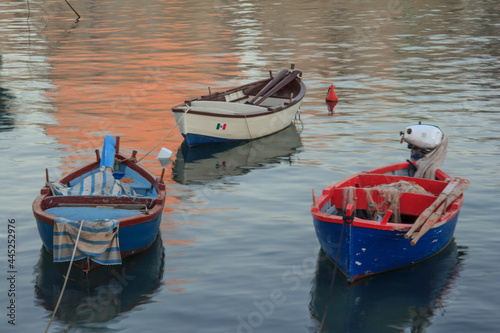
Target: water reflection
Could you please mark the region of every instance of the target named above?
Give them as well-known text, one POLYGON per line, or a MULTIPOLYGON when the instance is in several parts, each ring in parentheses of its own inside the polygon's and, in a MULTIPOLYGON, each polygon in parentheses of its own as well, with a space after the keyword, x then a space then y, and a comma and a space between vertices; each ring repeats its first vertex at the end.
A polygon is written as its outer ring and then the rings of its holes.
MULTIPOLYGON (((343 276, 339 273, 336 278, 324 325, 323 332, 408 332, 424 332, 429 325, 437 309, 445 307, 447 303, 453 301, 457 281, 459 274, 462 269, 465 252, 463 248, 459 248, 454 241, 442 252, 436 256, 417 265, 387 273, 378 275, 354 284, 348 284, 343 276)), ((311 292, 311 301, 309 306, 312 317, 318 320, 315 324, 319 326, 324 313, 329 292, 334 266, 323 251, 318 254, 316 271, 311 292)))
POLYGON ((0 132, 10 131, 14 129, 15 125, 14 119, 13 115, 8 112, 7 103, 7 101, 11 98, 9 94, 8 95, 8 91, 0 86, 0 132))
POLYGON ((330 115, 334 115, 335 112, 334 109, 338 102, 339 101, 326 101, 327 108, 328 110, 328 114, 330 115))
MULTIPOLYGON (((0 132, 9 131, 14 128, 14 119, 12 115, 8 111, 8 104, 7 106, 8 100, 14 98, 9 93, 8 89, 2 87, 2 82, 0 79, 0 132)), ((3 62, 1 53, 0 56, 0 73, 2 70, 3 62)))
POLYGON ((225 176, 233 176, 242 175, 249 172, 253 169, 265 164, 279 163, 280 160, 291 157, 301 145, 300 136, 294 123, 289 126, 289 127, 275 134, 258 139, 243 143, 223 144, 188 148, 184 141, 178 150, 175 163, 172 171, 174 180, 181 184, 185 184, 204 183, 210 181, 219 179, 225 176))
MULTIPOLYGON (((159 287, 163 276, 164 258, 164 250, 160 234, 150 248, 146 251, 138 255, 126 258, 121 266, 103 266, 85 277, 81 270, 72 270, 62 299, 56 317, 61 321, 72 327, 95 323, 105 323, 122 313, 129 311, 138 305, 150 302, 154 293, 159 287)), ((64 276, 67 271, 68 263, 54 263, 51 254, 42 247, 39 261, 35 268, 36 283, 35 288, 35 294, 45 309, 53 311, 58 300, 64 281, 64 276)))
MULTIPOLYGON (((46 37, 54 44, 48 60, 52 68, 50 77, 57 88, 49 93, 59 111, 55 115, 58 122, 57 126, 48 126, 45 132, 69 148, 69 158, 65 162, 69 167, 82 157, 78 152, 95 147, 103 135, 120 135, 141 153, 148 151, 176 124, 169 108, 192 96, 201 95, 210 85, 214 91, 225 77, 241 77, 237 65, 239 59, 229 51, 221 53, 221 49, 230 42, 227 29, 214 15, 206 14, 213 10, 213 4, 201 2, 197 6, 181 5, 174 1, 154 1, 145 5, 133 0, 108 3, 84 1, 75 6, 82 18, 68 33, 68 21, 59 19, 47 20, 46 37)), ((165 141, 165 146, 171 148, 180 145, 182 138, 176 129, 165 141)), ((53 12, 70 18, 74 15, 63 2, 64 9, 54 8, 53 12)), ((153 167, 152 172, 161 172, 153 167)))
MULTIPOLYGON (((449 166, 477 184, 467 196, 469 218, 490 213, 498 186, 492 185, 499 167, 490 159, 499 149, 498 75, 500 71, 498 31, 500 20, 498 1, 403 1, 399 0, 313 1, 187 1, 167 0, 79 1, 69 0, 83 17, 77 24, 65 1, 2 1, 0 16, 0 48, 3 58, 1 94, 16 122, 5 143, 6 168, 3 172, 2 184, 17 190, 3 202, 13 218, 32 214, 25 200, 38 190, 38 181, 29 181, 47 165, 63 173, 85 162, 102 143, 103 134, 121 135, 124 153, 136 148, 140 156, 157 143, 174 124, 171 106, 212 90, 260 79, 268 69, 282 68, 292 62, 302 69, 308 90, 301 112, 307 125, 301 135, 300 164, 272 174, 272 188, 287 189, 296 174, 305 175, 293 181, 295 192, 280 191, 294 208, 288 212, 273 204, 271 216, 306 216, 309 210, 300 208, 313 183, 318 184, 335 172, 352 174, 353 169, 373 163, 367 156, 375 156, 382 163, 401 155, 401 147, 392 142, 401 125, 422 120, 445 126, 454 139, 449 166), (334 117, 328 117, 324 96, 331 81, 336 84, 341 102, 334 107, 334 117), (5 92, 14 97, 6 102, 5 92), (28 2, 31 16, 28 21, 28 2)), ((167 199, 161 230, 169 237, 164 244, 175 250, 171 258, 182 257, 179 281, 195 281, 201 272, 211 271, 213 260, 196 260, 192 252, 202 247, 207 256, 238 252, 240 244, 220 232, 234 227, 230 221, 241 218, 240 201, 248 197, 235 187, 225 202, 193 193, 191 186, 173 184, 200 180, 208 182, 231 172, 242 175, 260 164, 248 168, 245 160, 232 170, 216 168, 217 156, 226 162, 239 154, 219 152, 203 159, 191 159, 176 171, 177 179, 165 178, 171 194, 167 199), (203 226, 218 234, 207 235, 203 226), (192 213, 201 215, 189 222, 192 213)), ((241 285, 252 286, 252 276, 268 276, 268 240, 255 238, 247 254, 255 263, 238 267, 243 278, 237 283, 224 276, 192 283, 192 287, 230 295, 236 306, 230 310, 225 297, 212 297, 209 308, 193 293, 183 293, 173 303, 171 290, 184 291, 174 280, 151 298, 163 303, 161 310, 121 316, 111 324, 138 330, 146 320, 152 329, 189 325, 183 332, 199 330, 199 320, 189 320, 201 313, 208 319, 202 327, 214 331, 219 323, 246 311, 256 295, 242 292, 241 285), (177 313, 173 317, 161 319, 161 312, 177 313)), ((346 299, 333 301, 335 310, 348 303, 349 293, 358 293, 362 304, 372 292, 386 300, 388 322, 409 326, 408 301, 389 293, 375 292, 368 287, 339 285, 346 299), (391 310, 400 303, 407 304, 399 322, 391 310)), ((494 304, 498 286, 487 277, 477 280, 462 276, 460 281, 473 288, 479 280, 491 294, 470 292, 465 301, 472 307, 455 309, 443 319, 445 327, 473 309, 484 318, 495 316, 493 305, 488 312, 483 304, 494 304)), ((275 246, 305 252, 317 242, 309 224, 298 224, 286 230, 290 237, 283 238, 283 231, 276 227, 275 246), (310 241, 302 249, 291 245, 290 238, 310 241)), ((60 286, 42 276, 56 273, 38 269, 37 303, 51 309, 60 286)), ((472 248, 494 248, 498 237, 492 233, 485 238, 474 223, 460 225, 472 248)), ((309 305, 309 296, 281 308, 288 321, 309 305)), ((332 269, 318 264, 319 271, 330 270, 316 276, 316 286, 326 294, 332 269)), ((326 324, 357 328, 355 318, 337 318, 330 313, 326 324)), ((176 128, 162 146, 172 149, 181 146, 182 137, 176 128)), ((325 300, 316 295, 311 305, 313 315, 321 317, 325 300)), ((250 188, 252 197, 262 197, 260 190, 246 183, 256 177, 240 177, 243 190, 250 188)), ((154 152, 144 163, 153 173, 161 174, 154 152)), ((40 242, 37 232, 22 232, 21 239, 26 244, 40 242)), ((492 266, 487 256, 475 255, 474 268, 492 266)), ((37 259, 35 253, 19 268, 30 272, 37 259)), ((281 287, 268 278, 258 287, 270 289, 281 287)), ((19 290, 33 290, 31 284, 20 279, 19 290)), ((477 221, 484 225, 496 220, 488 216, 477 221)), ((281 265, 292 266, 294 261, 283 256, 281 265)), ((18 300, 29 305, 32 294, 18 300)), ((300 315, 295 328, 305 323, 300 315)), ((247 200, 247 207, 254 207, 256 202, 247 200)), ((74 321, 67 315, 62 324, 74 321)), ((266 215, 265 208, 253 209, 266 215)), ((350 314, 341 308, 338 313, 350 314)))

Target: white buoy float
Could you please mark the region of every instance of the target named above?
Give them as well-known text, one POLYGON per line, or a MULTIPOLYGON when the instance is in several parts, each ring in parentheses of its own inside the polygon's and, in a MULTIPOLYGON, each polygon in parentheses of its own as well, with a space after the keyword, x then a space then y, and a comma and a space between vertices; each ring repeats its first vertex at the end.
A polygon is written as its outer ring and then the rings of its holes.
POLYGON ((172 151, 166 148, 162 147, 160 151, 157 156, 158 159, 162 167, 164 167, 170 164, 171 162, 172 151))

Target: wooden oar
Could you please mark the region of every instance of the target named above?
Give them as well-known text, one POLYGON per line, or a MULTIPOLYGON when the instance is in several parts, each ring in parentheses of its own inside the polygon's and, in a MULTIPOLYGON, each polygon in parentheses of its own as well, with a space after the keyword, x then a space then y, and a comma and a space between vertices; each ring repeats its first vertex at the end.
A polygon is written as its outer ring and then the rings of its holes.
POLYGON ((404 238, 407 239, 420 227, 421 227, 438 206, 443 202, 460 181, 460 178, 457 177, 452 179, 439 195, 437 199, 427 208, 421 214, 407 233, 405 234, 404 238))
POLYGON ((278 75, 268 82, 265 87, 260 90, 249 103, 253 104, 257 98, 258 98, 264 94, 271 88, 277 84, 281 79, 287 75, 288 71, 287 69, 286 69, 279 72, 278 75))
POLYGON ((446 203, 443 203, 425 222, 422 226, 417 235, 411 240, 410 245, 414 246, 421 237, 434 225, 444 212, 446 203))
POLYGON ((445 213, 447 209, 470 185, 470 181, 465 179, 461 179, 460 183, 455 187, 445 201, 429 218, 424 224, 417 235, 412 240, 410 243, 413 247, 421 237, 437 223, 441 216, 445 213))
POLYGON ((260 105, 263 101, 276 92, 280 89, 282 88, 295 79, 296 77, 302 73, 302 72, 298 70, 294 70, 280 82, 275 86, 260 99, 256 102, 255 101, 254 105, 260 105))

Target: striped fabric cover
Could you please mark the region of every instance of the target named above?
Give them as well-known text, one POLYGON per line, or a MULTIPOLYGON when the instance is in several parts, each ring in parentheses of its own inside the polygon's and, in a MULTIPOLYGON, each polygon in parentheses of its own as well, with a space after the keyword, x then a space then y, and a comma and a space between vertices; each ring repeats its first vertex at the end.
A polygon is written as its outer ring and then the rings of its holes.
POLYGON ((118 236, 119 222, 118 220, 73 221, 63 218, 57 218, 54 223, 53 244, 53 262, 60 262, 71 261, 71 259, 81 222, 83 225, 78 242, 74 260, 82 259, 86 257, 90 257, 96 262, 103 265, 115 265, 122 264, 118 236))
POLYGON ((108 167, 103 167, 100 171, 87 177, 81 182, 72 187, 69 187, 61 183, 56 181, 48 183, 54 195, 72 196, 79 195, 117 196, 138 196, 138 194, 131 188, 129 184, 124 183, 114 178, 112 168, 108 167))

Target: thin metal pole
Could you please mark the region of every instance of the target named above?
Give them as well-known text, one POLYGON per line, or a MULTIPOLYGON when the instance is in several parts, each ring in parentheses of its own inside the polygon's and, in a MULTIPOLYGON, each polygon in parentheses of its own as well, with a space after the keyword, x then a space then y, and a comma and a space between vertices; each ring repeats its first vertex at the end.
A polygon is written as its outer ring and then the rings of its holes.
POLYGON ((77 21, 80 19, 80 16, 76 11, 71 5, 68 1, 69 0, 65 0, 65 1, 68 5, 73 11, 77 16, 76 22, 77 21))

